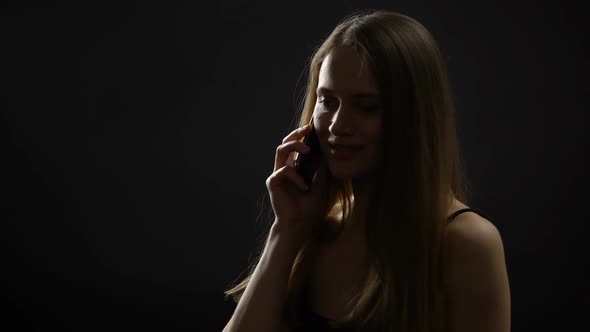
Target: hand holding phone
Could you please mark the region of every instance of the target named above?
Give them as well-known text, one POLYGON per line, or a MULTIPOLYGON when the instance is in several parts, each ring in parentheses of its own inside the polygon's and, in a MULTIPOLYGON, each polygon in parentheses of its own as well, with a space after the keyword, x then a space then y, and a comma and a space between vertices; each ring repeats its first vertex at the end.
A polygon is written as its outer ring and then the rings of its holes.
POLYGON ((314 232, 313 230, 321 220, 325 218, 327 206, 329 199, 328 181, 329 172, 324 162, 319 140, 312 122, 310 125, 295 129, 284 138, 282 144, 277 147, 273 172, 266 180, 266 185, 268 189, 271 203, 275 216, 273 227, 300 244, 307 242, 314 232), (303 146, 307 145, 308 149, 303 146))
POLYGON ((311 188, 313 180, 314 175, 319 165, 322 154, 320 146, 319 141, 313 122, 313 116, 310 122, 312 127, 309 133, 305 137, 303 143, 310 147, 310 152, 303 154, 299 153, 295 162, 295 169, 304 179, 307 186, 311 188))

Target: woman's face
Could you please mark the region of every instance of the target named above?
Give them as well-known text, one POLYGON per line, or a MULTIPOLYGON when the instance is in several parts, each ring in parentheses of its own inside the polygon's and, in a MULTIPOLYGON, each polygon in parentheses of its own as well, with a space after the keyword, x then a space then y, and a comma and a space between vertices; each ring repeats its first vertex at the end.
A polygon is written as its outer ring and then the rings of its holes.
POLYGON ((333 176, 340 179, 353 178, 371 171, 375 168, 378 160, 378 146, 381 135, 381 119, 382 113, 377 87, 367 65, 362 68, 361 59, 354 50, 347 48, 335 48, 324 60, 320 68, 317 93, 317 98, 314 113, 314 123, 324 155, 333 176), (339 148, 338 144, 355 146, 347 148, 339 148))

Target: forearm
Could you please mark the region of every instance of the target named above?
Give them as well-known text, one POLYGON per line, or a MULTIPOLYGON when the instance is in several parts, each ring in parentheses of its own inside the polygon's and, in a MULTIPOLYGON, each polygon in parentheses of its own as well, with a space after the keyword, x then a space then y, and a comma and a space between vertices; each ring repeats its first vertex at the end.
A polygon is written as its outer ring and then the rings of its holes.
POLYGON ((272 226, 268 240, 260 260, 230 320, 223 331, 228 332, 278 332, 280 326, 282 312, 286 298, 288 281, 292 266, 299 247, 296 241, 293 241, 286 231, 277 229, 276 222, 272 226))

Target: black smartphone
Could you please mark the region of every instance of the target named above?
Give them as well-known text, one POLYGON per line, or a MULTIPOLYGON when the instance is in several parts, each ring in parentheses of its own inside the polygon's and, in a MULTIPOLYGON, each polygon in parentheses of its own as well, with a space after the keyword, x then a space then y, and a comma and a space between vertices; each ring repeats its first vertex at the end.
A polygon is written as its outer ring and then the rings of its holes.
POLYGON ((310 147, 310 151, 307 153, 299 153, 295 161, 295 168, 298 174, 299 174, 303 177, 306 184, 309 188, 311 188, 314 175, 319 165, 322 155, 321 148, 319 143, 319 139, 316 132, 313 122, 313 116, 310 122, 312 127, 309 133, 304 137, 303 143, 310 147))

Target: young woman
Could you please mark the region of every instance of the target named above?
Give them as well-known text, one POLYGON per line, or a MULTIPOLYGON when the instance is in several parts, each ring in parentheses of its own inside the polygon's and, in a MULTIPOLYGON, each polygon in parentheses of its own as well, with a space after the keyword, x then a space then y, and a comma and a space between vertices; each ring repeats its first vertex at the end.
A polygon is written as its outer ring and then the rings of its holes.
POLYGON ((461 332, 484 331, 505 332, 510 330, 510 294, 502 241, 499 231, 484 214, 467 206, 451 91, 444 62, 435 41, 426 28, 412 18, 394 12, 373 11, 353 14, 342 21, 315 52, 310 65, 308 86, 298 128, 285 137, 277 149, 274 170, 266 182, 275 216, 262 252, 247 278, 227 292, 238 304, 224 331, 444 331, 461 332), (311 133, 311 119, 322 150, 322 160, 309 189, 294 167, 296 155, 310 152, 301 139, 311 133))

